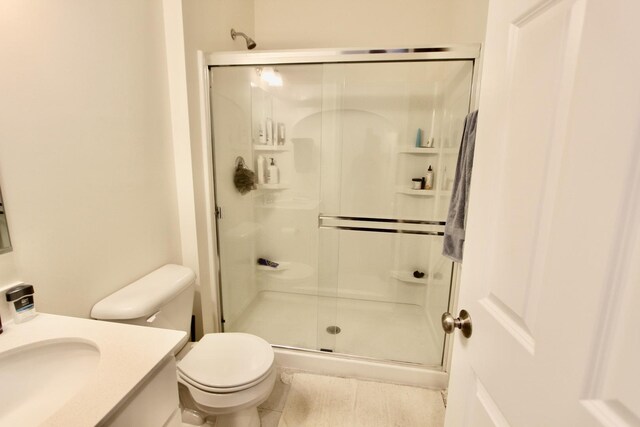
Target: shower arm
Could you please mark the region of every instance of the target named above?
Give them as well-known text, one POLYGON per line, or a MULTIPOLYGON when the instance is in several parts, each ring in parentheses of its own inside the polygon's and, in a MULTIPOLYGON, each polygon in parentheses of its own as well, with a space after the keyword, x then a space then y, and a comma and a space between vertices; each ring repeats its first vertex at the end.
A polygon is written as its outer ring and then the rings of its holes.
POLYGON ((239 36, 243 37, 246 41, 247 49, 251 50, 257 46, 256 42, 250 37, 249 36, 242 32, 236 31, 232 28, 230 32, 230 33, 232 40, 236 40, 236 37, 239 36))

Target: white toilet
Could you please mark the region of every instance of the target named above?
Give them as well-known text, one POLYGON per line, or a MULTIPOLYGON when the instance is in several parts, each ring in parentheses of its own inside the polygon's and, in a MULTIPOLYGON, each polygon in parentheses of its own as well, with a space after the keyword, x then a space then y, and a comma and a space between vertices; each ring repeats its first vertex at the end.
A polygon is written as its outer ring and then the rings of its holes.
MULTIPOLYGON (((198 410, 205 415, 217 415, 216 427, 256 427, 260 425, 257 407, 267 399, 275 384, 276 374, 273 349, 264 339, 252 335, 241 333, 212 333, 204 336, 178 364, 178 382, 185 386, 198 410)), ((179 265, 168 264, 114 293, 95 304, 91 313, 92 318, 136 325, 183 330, 189 334, 194 292, 195 274, 190 269, 179 265)), ((186 337, 180 348, 189 343, 186 337)))

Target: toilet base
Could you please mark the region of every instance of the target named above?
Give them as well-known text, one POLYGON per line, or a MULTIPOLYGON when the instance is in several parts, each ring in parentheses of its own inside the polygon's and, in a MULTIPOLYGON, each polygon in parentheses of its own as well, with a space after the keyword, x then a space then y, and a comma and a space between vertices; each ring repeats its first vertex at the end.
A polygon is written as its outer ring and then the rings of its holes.
POLYGON ((257 407, 250 407, 233 413, 216 415, 216 427, 260 427, 261 423, 259 417, 257 407))

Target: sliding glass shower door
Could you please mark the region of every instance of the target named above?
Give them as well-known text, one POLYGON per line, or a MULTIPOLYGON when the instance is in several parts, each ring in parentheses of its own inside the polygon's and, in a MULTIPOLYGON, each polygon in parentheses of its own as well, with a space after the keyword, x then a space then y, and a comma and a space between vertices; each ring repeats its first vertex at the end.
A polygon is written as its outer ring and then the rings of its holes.
POLYGON ((258 335, 277 345, 438 367, 442 364, 444 338, 438 318, 449 306, 453 263, 441 256, 442 237, 464 119, 469 110, 473 67, 473 60, 424 61, 223 66, 211 67, 216 204, 219 210, 218 227, 223 325, 225 331, 242 331, 258 335), (255 173, 257 185, 247 192, 237 186, 247 174, 240 164, 255 173))

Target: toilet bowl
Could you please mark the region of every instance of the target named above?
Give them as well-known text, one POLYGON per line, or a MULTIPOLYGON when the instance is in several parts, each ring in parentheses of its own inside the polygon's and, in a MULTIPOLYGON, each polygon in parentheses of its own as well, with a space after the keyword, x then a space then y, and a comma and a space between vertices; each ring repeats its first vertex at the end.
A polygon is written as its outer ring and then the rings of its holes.
POLYGON ((186 387, 197 409, 203 413, 217 416, 216 427, 256 427, 260 425, 257 407, 267 399, 273 389, 276 378, 276 371, 274 365, 274 354, 271 347, 265 340, 253 335, 241 333, 206 334, 178 364, 178 382, 186 387))
MULTIPOLYGON (((177 365, 178 382, 186 388, 194 405, 205 416, 216 415, 216 427, 258 427, 260 423, 256 407, 268 398, 275 384, 276 372, 274 365, 274 352, 268 342, 256 336, 242 333, 213 333, 203 336, 177 365)), ((92 309, 91 318, 144 326, 183 330, 188 333, 190 329, 195 281, 195 274, 188 268, 178 265, 168 264, 154 271, 96 303, 92 309)), ((188 343, 186 338, 176 353, 188 343)))

